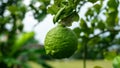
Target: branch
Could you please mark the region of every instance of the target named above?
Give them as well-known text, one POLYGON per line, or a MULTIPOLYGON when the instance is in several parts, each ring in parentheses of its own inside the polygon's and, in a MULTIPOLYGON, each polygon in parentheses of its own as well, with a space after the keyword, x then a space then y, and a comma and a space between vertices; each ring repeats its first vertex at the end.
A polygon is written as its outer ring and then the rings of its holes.
POLYGON ((39 12, 32 4, 28 5, 34 10, 35 10, 36 13, 39 14, 39 12))
POLYGON ((92 39, 99 36, 100 35, 106 32, 119 32, 120 30, 113 30, 107 29, 109 30, 102 31, 101 33, 97 34, 90 38, 88 39, 92 39))

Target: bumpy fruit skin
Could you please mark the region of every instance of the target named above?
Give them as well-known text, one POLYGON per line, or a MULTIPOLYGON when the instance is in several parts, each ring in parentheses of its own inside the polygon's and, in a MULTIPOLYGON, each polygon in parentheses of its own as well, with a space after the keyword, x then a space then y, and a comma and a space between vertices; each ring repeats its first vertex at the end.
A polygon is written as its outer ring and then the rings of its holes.
POLYGON ((55 27, 48 32, 45 39, 45 46, 46 54, 50 55, 52 57, 57 59, 68 58, 69 57, 76 51, 78 42, 77 37, 73 31, 72 30, 61 25, 59 25, 55 27))

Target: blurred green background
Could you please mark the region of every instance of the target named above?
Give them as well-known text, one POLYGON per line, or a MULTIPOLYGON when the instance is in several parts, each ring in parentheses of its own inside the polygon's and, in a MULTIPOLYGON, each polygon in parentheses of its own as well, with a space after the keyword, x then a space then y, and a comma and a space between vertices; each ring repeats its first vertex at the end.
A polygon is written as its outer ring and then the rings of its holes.
MULTIPOLYGON (((65 4, 70 3, 75 0, 27 0, 26 1, 22 0, 0 0, 0 67, 3 68, 83 68, 85 64, 86 68, 112 68, 112 62, 114 58, 120 54, 120 12, 119 8, 120 4, 118 0, 105 0, 107 1, 102 0, 76 0, 77 2, 78 1, 77 6, 70 10, 70 11, 76 9, 76 11, 78 11, 79 18, 76 16, 74 16, 74 20, 78 19, 76 27, 72 28, 73 30, 76 34, 78 38, 78 48, 74 55, 73 55, 69 58, 59 60, 52 58, 49 56, 45 54, 44 44, 40 44, 39 42, 40 40, 35 39, 36 34, 35 31, 30 31, 28 32, 23 30, 25 27, 23 20, 25 19, 26 15, 28 12, 32 12, 33 14, 34 19, 38 21, 37 22, 35 26, 29 29, 33 29, 46 18, 47 15, 52 14, 53 16, 58 12, 61 7, 59 7, 60 4, 67 5, 65 4), (41 5, 35 6, 38 2, 41 5), (87 4, 87 8, 85 8, 86 6, 87 4), (27 3, 28 1, 28 4, 24 4, 27 3), (55 3, 54 4, 54 5, 51 4, 55 3), (51 6, 51 8, 48 7, 51 6), (84 64, 83 62, 84 59, 84 64)), ((69 14, 69 12, 67 11, 69 8, 64 12, 68 12, 67 14, 69 14)), ((30 23, 26 21, 28 24, 28 27, 30 23)), ((68 20, 72 18, 66 18, 68 20)), ((45 24, 44 27, 48 27, 45 24)))

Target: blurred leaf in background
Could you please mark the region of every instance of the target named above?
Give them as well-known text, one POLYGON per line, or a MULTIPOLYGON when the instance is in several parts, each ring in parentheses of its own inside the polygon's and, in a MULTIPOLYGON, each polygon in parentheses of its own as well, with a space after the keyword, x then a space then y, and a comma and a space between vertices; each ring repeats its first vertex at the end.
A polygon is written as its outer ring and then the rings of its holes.
MULTIPOLYGON (((50 0, 41 0, 27 1, 30 2, 30 5, 26 5, 24 4, 24 0, 0 0, 0 66, 3 68, 30 68, 30 64, 29 66, 28 61, 33 61, 39 63, 42 67, 47 68, 51 68, 51 66, 49 65, 43 60, 42 55, 46 54, 45 53, 45 51, 42 45, 38 44, 38 41, 34 39, 35 33, 33 31, 29 32, 27 32, 23 31, 24 25, 23 26, 23 21, 27 12, 32 11, 34 11, 34 16, 38 21, 42 21, 45 17, 47 13, 47 7, 50 3, 50 0), (40 5, 37 7, 36 8, 35 3, 39 3, 40 5)), ((28 24, 29 26, 29 21, 28 24)))

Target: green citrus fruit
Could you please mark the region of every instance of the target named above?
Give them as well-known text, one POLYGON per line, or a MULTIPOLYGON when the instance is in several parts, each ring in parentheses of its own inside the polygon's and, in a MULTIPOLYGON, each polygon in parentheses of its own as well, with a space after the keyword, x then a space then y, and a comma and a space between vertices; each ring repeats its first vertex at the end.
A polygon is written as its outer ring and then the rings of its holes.
POLYGON ((50 55, 52 57, 58 59, 71 57, 70 56, 76 51, 78 42, 77 40, 77 37, 74 32, 70 29, 59 24, 59 25, 50 30, 47 34, 45 40, 45 46, 46 54, 50 55))

